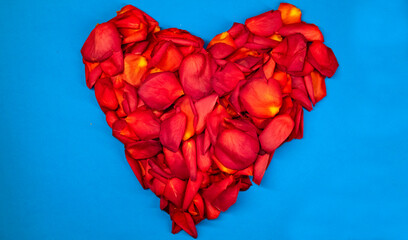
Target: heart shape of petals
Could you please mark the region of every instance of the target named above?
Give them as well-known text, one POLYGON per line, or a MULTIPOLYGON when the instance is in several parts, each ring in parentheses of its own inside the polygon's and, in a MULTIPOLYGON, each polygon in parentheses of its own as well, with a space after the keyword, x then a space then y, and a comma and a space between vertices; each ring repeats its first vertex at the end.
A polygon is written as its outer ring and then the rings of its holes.
POLYGON ((283 143, 303 137, 303 108, 310 112, 316 104, 326 96, 325 78, 333 76, 339 65, 332 50, 325 45, 322 33, 316 25, 302 22, 300 9, 288 3, 281 3, 278 8, 247 19, 244 24, 234 23, 228 31, 216 35, 205 48, 202 39, 178 28, 160 29, 158 22, 136 7, 129 5, 122 8, 112 20, 95 26, 81 49, 85 69, 86 85, 94 90, 97 101, 106 116, 106 121, 112 129, 112 135, 124 144, 126 159, 142 187, 151 190, 160 200, 160 208, 169 214, 172 222, 172 234, 183 230, 193 237, 197 237, 196 224, 205 219, 215 219, 235 203, 240 191, 245 191, 254 183, 259 185, 275 152, 283 143))

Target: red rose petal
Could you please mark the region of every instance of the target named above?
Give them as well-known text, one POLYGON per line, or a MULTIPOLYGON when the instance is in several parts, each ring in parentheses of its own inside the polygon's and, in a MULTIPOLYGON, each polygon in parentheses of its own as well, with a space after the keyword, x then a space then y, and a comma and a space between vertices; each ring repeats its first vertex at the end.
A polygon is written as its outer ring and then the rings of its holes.
POLYGON ((162 72, 158 73, 154 73, 149 75, 138 90, 139 95, 146 105, 154 109, 163 110, 167 108, 179 97, 183 95, 183 91, 174 73, 168 72, 162 72))
POLYGON ((185 132, 187 119, 186 115, 182 112, 179 112, 168 118, 164 120, 161 124, 159 136, 161 144, 172 151, 175 152, 179 149, 180 144, 185 132))
POLYGON ((137 159, 135 160, 141 159, 145 159, 150 158, 158 154, 162 149, 162 147, 158 141, 150 140, 146 140, 148 141, 140 141, 133 143, 127 144, 126 146, 126 150, 132 158, 137 159))
POLYGON ((294 34, 285 38, 277 47, 272 50, 272 56, 274 60, 283 71, 301 71, 303 70, 306 54, 307 47, 305 38, 299 34, 294 34))
POLYGON ((247 19, 245 23, 246 26, 249 30, 250 31, 256 35, 263 36, 269 36, 273 34, 282 26, 282 22, 281 15, 280 11, 269 11, 254 17, 247 19))
POLYGON ((285 25, 278 30, 279 34, 285 37, 298 33, 302 34, 306 39, 308 41, 324 41, 323 35, 317 26, 313 24, 309 24, 301 22, 302 23, 296 23, 285 25))
POLYGON ((245 77, 241 70, 233 63, 227 63, 224 67, 218 70, 217 71, 212 77, 212 87, 217 94, 221 96, 232 91, 236 86, 240 80, 245 79, 245 77))
POLYGON ((196 143, 194 139, 190 139, 182 143, 182 150, 184 158, 186 162, 186 165, 189 171, 189 176, 191 180, 195 181, 197 177, 197 158, 196 147, 196 143))
POLYGON ((307 54, 307 58, 310 63, 322 74, 328 77, 332 77, 336 71, 339 65, 335 56, 332 50, 325 45, 320 41, 314 41, 309 47, 308 53, 307 54))
POLYGON ((294 122, 289 115, 279 115, 274 118, 266 127, 260 135, 259 140, 261 144, 263 150, 270 153, 274 151, 278 147, 286 140, 292 131, 294 126, 294 122))

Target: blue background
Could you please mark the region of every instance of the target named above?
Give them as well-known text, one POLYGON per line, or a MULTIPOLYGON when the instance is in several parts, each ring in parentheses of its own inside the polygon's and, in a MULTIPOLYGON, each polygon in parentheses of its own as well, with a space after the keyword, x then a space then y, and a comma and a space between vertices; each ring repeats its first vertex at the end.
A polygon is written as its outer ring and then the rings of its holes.
MULTIPOLYGON (((141 1, 93 0, 35 1, 2 1, 0 14, 0 239, 191 239, 184 231, 175 237, 170 233, 171 225, 168 215, 159 209, 159 199, 149 191, 143 191, 125 160, 122 144, 113 138, 91 90, 86 88, 80 50, 84 41, 96 24, 109 20, 125 4, 134 4, 157 20, 163 28, 174 27, 185 29, 201 37, 207 42, 215 35, 228 29, 234 21, 243 22, 247 18, 278 7, 279 1, 219 1, 141 1)), ((389 1, 307 1, 293 0, 303 13, 303 20, 317 24, 325 36, 326 44, 332 48, 341 64, 334 78, 326 80, 328 95, 311 113, 305 112, 304 139, 290 142, 277 151, 260 187, 255 186, 239 195, 238 202, 216 220, 203 222, 198 225, 199 239, 216 239, 229 236, 240 239, 408 239, 408 115, 407 110, 408 70, 408 4, 407 0, 389 1)))

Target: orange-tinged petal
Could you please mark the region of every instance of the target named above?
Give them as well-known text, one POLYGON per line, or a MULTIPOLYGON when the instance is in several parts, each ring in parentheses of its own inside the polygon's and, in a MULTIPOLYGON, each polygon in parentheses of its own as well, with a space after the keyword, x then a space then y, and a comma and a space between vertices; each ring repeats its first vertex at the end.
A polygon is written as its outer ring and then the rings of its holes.
POLYGON ((197 160, 196 143, 194 139, 192 138, 188 140, 183 142, 182 146, 182 150, 184 158, 186 162, 186 165, 189 171, 189 176, 192 181, 195 181, 197 177, 197 160))
POLYGON ((179 112, 168 118, 164 120, 161 124, 159 138, 160 136, 160 141, 163 146, 169 149, 174 152, 178 150, 186 129, 187 118, 185 114, 183 112, 179 112))
POLYGON ((324 41, 323 35, 317 26, 313 24, 310 24, 302 22, 300 23, 296 23, 285 25, 278 30, 278 33, 283 36, 286 37, 297 33, 301 34, 305 37, 307 41, 324 41))
POLYGON ((125 120, 134 133, 142 140, 147 140, 154 139, 159 137, 160 127, 160 120, 153 114, 151 110, 147 109, 140 109, 140 108, 128 115, 125 120))
POLYGON ((126 54, 124 58, 124 71, 122 75, 123 79, 124 80, 133 86, 138 87, 142 83, 142 79, 147 69, 147 63, 148 65, 146 58, 140 55, 132 54, 126 54))
POLYGON ((271 78, 273 75, 275 70, 275 66, 276 64, 274 60, 272 59, 274 58, 270 58, 263 66, 263 71, 266 78, 267 79, 271 78))
POLYGON ((195 120, 196 112, 193 102, 189 96, 183 96, 183 97, 179 99, 175 105, 177 107, 185 114, 187 118, 186 127, 183 138, 184 142, 185 141, 192 137, 195 133, 195 129, 194 127, 196 119, 195 120))
POLYGON ((322 99, 327 95, 325 81, 325 77, 318 72, 317 71, 313 71, 310 76, 311 76, 312 81, 313 85, 313 94, 316 103, 320 101, 322 99))
POLYGON ((220 214, 220 210, 219 210, 212 205, 210 201, 209 201, 204 198, 205 210, 205 212, 206 218, 210 220, 218 218, 219 214, 220 214))
POLYGON ((154 67, 156 67, 163 71, 168 71, 172 72, 176 71, 179 67, 183 59, 183 55, 182 54, 174 44, 170 41, 162 41, 157 44, 152 53, 152 57, 148 65, 149 68, 154 67))
POLYGON ((83 57, 86 61, 93 62, 101 62, 111 57, 113 52, 121 51, 121 40, 118 32, 114 24, 110 23, 103 23, 96 26, 92 31, 85 42, 81 50, 83 57))
POLYGON ((278 10, 281 12, 282 20, 283 24, 288 24, 297 23, 301 22, 301 11, 293 5, 288 3, 280 3, 278 10))
POLYGON ((197 100, 209 95, 212 91, 211 82, 211 78, 215 70, 215 63, 208 54, 196 53, 185 57, 179 69, 180 79, 182 85, 185 93, 195 100, 197 100))
POLYGON ((141 159, 145 159, 153 157, 157 155, 162 149, 162 147, 158 141, 150 140, 146 140, 148 141, 140 141, 133 143, 127 144, 126 146, 126 150, 132 158, 137 159, 135 160, 141 159))
POLYGON ((167 108, 179 97, 183 95, 183 91, 174 73, 168 72, 162 72, 158 73, 154 73, 149 75, 140 87, 138 93, 140 97, 146 105, 154 109, 159 110, 163 110, 167 108))
POLYGON ((102 70, 99 62, 89 62, 85 60, 83 60, 83 61, 85 65, 85 71, 86 81, 87 87, 91 89, 102 74, 102 70))
POLYGON ((256 117, 263 118, 267 118, 275 116, 278 113, 282 103, 282 95, 280 87, 278 82, 272 79, 267 82, 260 80, 254 80, 249 82, 241 88, 240 95, 240 100, 243 106, 248 113, 256 117))
POLYGON ((260 144, 261 142, 262 149, 269 153, 273 152, 276 148, 280 146, 288 137, 292 131, 294 127, 294 122, 290 116, 285 114, 286 115, 280 115, 275 117, 267 126, 260 135, 259 138, 260 144))
POLYGON ((220 171, 225 172, 223 173, 231 174, 231 175, 237 172, 237 170, 230 169, 226 167, 219 161, 215 155, 211 155, 211 158, 216 165, 220 171))
POLYGON ((273 34, 282 26, 282 22, 281 15, 280 11, 269 11, 254 17, 247 19, 245 22, 246 27, 253 33, 256 35, 263 36, 269 36, 273 34))
POLYGON ((139 139, 136 134, 132 131, 126 122, 125 120, 120 119, 116 121, 115 121, 112 126, 112 135, 120 141, 125 144, 128 144, 133 143, 139 139))
POLYGON ((282 94, 289 93, 292 91, 292 80, 291 76, 284 72, 278 70, 274 72, 273 77, 274 80, 278 81, 279 84, 282 90, 282 94))
POLYGON ((236 46, 234 40, 230 34, 229 32, 223 32, 223 33, 216 35, 210 42, 207 47, 208 50, 209 48, 217 43, 223 43, 230 46, 234 48, 236 48, 236 46))
POLYGON ((308 61, 322 74, 328 77, 332 77, 336 71, 339 65, 335 56, 331 48, 328 47, 323 43, 319 41, 314 41, 309 47, 308 51, 307 56, 308 61))
POLYGON ((247 28, 244 24, 238 23, 234 23, 232 27, 227 31, 234 40, 235 45, 239 48, 243 46, 247 41, 250 34, 249 30, 247 28))
POLYGON ((253 163, 256 159, 259 149, 259 144, 258 139, 242 131, 235 129, 229 129, 222 131, 218 137, 217 142, 215 146, 215 155, 220 162, 226 167, 233 170, 241 170, 247 167, 253 163))
POLYGON ((311 76, 310 74, 305 76, 304 75, 304 79, 307 92, 310 99, 313 105, 313 107, 316 103, 315 97, 314 96, 313 81, 311 76))

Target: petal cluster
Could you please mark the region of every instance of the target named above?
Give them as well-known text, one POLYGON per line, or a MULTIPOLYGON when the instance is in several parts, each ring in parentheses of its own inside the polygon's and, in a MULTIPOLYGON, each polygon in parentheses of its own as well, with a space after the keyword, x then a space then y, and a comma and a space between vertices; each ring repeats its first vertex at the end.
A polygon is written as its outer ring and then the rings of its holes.
POLYGON ((85 67, 86 85, 94 89, 96 98, 115 137, 124 144, 127 161, 143 188, 151 190, 160 200, 160 208, 168 213, 172 221, 172 234, 182 230, 197 238, 196 224, 205 219, 214 219, 236 202, 239 191, 245 191, 254 183, 259 185, 276 149, 285 142, 303 137, 303 108, 310 112, 316 104, 326 96, 325 78, 333 76, 339 65, 332 50, 324 44, 323 35, 316 25, 301 22, 301 10, 290 4, 282 3, 277 10, 267 12, 247 19, 244 24, 236 23, 227 31, 219 34, 204 49, 204 41, 184 30, 173 28, 161 30, 157 21, 142 11, 131 5, 123 7, 114 18, 107 22, 97 25, 85 42, 81 50, 85 67))

